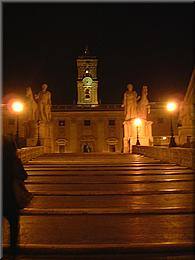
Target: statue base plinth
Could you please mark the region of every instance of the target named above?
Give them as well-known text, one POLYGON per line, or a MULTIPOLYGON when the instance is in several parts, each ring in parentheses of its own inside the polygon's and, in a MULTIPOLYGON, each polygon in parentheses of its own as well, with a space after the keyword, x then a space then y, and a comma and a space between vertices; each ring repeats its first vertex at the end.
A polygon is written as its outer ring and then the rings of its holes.
POLYGON ((33 123, 35 124, 28 124, 28 127, 30 131, 31 135, 28 139, 27 137, 27 146, 35 146, 40 145, 44 146, 44 152, 47 153, 52 152, 53 150, 53 140, 52 135, 53 137, 52 131, 53 129, 52 124, 53 123, 49 122, 40 121, 39 124, 35 122, 33 123), (38 141, 38 137, 39 135, 39 139, 38 141))
POLYGON ((137 145, 135 144, 140 143, 140 145, 147 146, 151 145, 153 144, 152 129, 152 124, 153 122, 145 120, 146 119, 141 119, 141 123, 139 127, 136 126, 135 123, 134 119, 129 119, 131 120, 126 120, 123 122, 124 128, 123 148, 123 152, 126 153, 131 153, 132 151, 132 145, 137 145))
POLYGON ((49 122, 40 121, 39 126, 39 133, 41 146, 42 144, 44 147, 44 152, 47 153, 51 153, 53 149, 53 144, 52 131, 53 129, 52 124, 53 123, 49 122))

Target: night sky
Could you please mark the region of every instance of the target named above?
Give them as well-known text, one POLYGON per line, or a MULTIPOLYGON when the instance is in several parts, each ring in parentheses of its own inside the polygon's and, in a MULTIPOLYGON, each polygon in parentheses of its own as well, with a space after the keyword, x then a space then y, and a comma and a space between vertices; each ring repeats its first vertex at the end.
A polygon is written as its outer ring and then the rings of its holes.
POLYGON ((47 83, 52 94, 52 104, 72 104, 76 97, 76 58, 83 53, 84 47, 88 45, 91 54, 96 56, 99 60, 98 74, 99 80, 99 99, 104 103, 121 103, 123 93, 126 88, 127 83, 132 83, 139 94, 142 85, 146 83, 149 87, 149 101, 164 101, 171 97, 181 99, 185 93, 191 74, 193 66, 193 3, 162 3, 142 3, 138 4, 128 3, 57 3, 3 3, 3 96, 12 93, 24 95, 26 86, 31 86, 35 94, 39 91, 43 82, 47 83))

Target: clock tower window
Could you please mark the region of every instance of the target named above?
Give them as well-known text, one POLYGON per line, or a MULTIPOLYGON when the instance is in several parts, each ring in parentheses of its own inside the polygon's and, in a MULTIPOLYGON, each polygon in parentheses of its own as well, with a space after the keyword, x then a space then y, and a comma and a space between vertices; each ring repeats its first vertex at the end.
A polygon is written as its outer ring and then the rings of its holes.
POLYGON ((85 72, 83 76, 83 78, 86 77, 92 77, 89 71, 89 68, 87 68, 86 67, 85 72))
POLYGON ((90 93, 89 89, 86 89, 85 92, 85 98, 88 99, 90 98, 90 93))

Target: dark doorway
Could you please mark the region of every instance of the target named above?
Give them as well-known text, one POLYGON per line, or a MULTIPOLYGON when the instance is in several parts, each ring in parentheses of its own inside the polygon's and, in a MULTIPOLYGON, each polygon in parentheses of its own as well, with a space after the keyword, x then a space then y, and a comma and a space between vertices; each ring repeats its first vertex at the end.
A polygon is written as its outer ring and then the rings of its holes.
POLYGON ((116 151, 115 146, 116 145, 109 145, 109 152, 115 152, 116 151))
POLYGON ((65 151, 65 145, 59 145, 59 153, 64 153, 65 151))

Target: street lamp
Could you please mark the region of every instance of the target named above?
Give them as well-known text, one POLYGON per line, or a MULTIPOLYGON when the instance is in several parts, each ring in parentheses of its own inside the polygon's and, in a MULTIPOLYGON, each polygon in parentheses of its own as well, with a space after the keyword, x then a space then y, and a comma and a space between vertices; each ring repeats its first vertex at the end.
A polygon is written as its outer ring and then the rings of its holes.
POLYGON ((138 129, 141 124, 141 119, 140 118, 136 118, 134 121, 134 123, 137 129, 137 138, 136 145, 140 145, 139 136, 139 134, 138 129))
POLYGON ((173 128, 172 117, 172 112, 174 112, 176 110, 177 106, 178 105, 174 102, 170 102, 168 103, 167 104, 167 109, 170 113, 170 138, 169 147, 175 147, 177 146, 175 141, 173 128))
POLYGON ((36 146, 40 146, 41 145, 40 136, 40 120, 37 120, 37 132, 38 130, 37 142, 36 146))
POLYGON ((19 148, 20 144, 19 143, 19 114, 23 111, 24 107, 23 103, 19 101, 14 101, 11 106, 12 110, 16 113, 16 131, 15 140, 17 148, 19 148))

